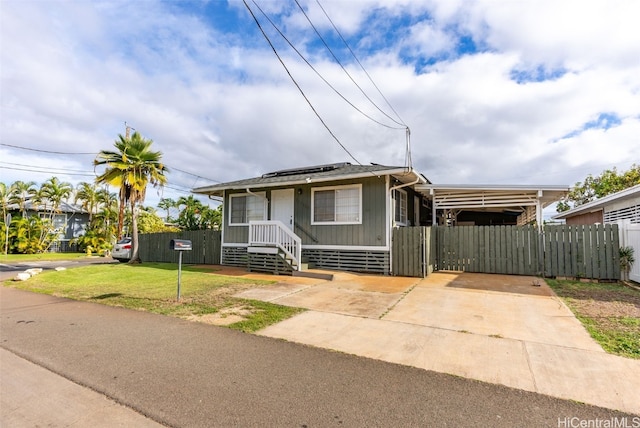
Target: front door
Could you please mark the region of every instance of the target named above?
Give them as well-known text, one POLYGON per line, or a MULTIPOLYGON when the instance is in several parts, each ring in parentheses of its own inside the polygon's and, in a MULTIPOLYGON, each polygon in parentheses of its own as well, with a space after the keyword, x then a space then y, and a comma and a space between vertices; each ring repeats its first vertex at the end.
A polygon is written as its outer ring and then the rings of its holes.
POLYGON ((280 221, 292 230, 294 227, 294 189, 283 189, 279 190, 275 190, 271 191, 271 219, 280 221))

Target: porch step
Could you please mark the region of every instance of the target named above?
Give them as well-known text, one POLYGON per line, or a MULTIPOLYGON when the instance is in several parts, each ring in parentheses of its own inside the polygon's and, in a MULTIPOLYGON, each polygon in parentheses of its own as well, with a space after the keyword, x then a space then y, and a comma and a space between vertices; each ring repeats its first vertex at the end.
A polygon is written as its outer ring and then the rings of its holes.
POLYGON ((293 270, 295 271, 292 272, 292 276, 298 277, 302 277, 332 281, 334 277, 334 275, 332 274, 320 272, 314 272, 306 270, 298 271, 293 270))

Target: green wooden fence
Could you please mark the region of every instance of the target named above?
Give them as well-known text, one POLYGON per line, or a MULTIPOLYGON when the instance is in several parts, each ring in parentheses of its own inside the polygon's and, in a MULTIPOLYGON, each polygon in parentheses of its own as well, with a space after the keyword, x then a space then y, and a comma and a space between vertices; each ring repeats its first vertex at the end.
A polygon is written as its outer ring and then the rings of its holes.
POLYGON ((541 233, 536 226, 470 226, 448 227, 411 227, 395 229, 393 235, 393 275, 422 277, 434 270, 448 270, 502 274, 529 275, 543 275, 547 277, 565 277, 619 280, 620 274, 618 254, 619 240, 617 225, 563 226, 545 226, 541 233))
POLYGON ((502 274, 535 275, 540 272, 537 228, 530 226, 461 226, 457 227, 435 227, 435 232, 437 253, 435 262, 437 270, 453 270, 502 274))
POLYGON ((546 226, 543 231, 544 253, 544 269, 546 276, 604 279, 620 279, 619 250, 619 230, 617 224, 609 224, 605 225, 582 225, 546 226))
POLYGON ((221 232, 212 230, 201 230, 199 231, 190 231, 144 234, 139 234, 140 256, 143 261, 156 262, 178 262, 178 251, 170 250, 169 245, 171 239, 184 239, 192 241, 192 246, 193 250, 183 252, 183 263, 194 264, 219 264, 221 251, 221 232))
POLYGON ((393 274, 397 276, 420 277, 424 277, 433 271, 433 266, 431 254, 432 250, 432 241, 431 237, 432 229, 428 227, 402 227, 393 229, 392 244, 392 266, 393 274))

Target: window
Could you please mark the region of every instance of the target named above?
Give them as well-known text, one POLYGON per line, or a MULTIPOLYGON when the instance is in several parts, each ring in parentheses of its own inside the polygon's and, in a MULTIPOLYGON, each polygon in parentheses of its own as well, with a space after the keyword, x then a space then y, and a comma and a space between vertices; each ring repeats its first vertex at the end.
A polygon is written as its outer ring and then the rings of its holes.
POLYGON ((328 223, 339 224, 357 224, 361 223, 361 185, 355 185, 351 186, 343 186, 331 188, 326 188, 312 189, 312 224, 324 224, 328 223))
POLYGON ((230 225, 246 225, 251 221, 265 220, 265 209, 266 199, 263 197, 244 194, 230 195, 230 210, 229 214, 230 218, 230 225))
POLYGON ((394 218, 396 224, 403 226, 407 225, 407 195, 406 191, 400 190, 394 190, 393 193, 394 205, 394 209, 395 213, 394 218))

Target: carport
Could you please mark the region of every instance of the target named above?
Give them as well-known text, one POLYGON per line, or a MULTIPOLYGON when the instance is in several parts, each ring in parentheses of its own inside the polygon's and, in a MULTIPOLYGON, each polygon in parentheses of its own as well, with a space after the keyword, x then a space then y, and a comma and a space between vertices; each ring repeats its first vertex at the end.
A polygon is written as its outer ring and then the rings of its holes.
POLYGON ((548 185, 474 185, 426 184, 417 184, 414 189, 432 201, 432 225, 477 225, 473 220, 468 220, 461 224, 457 221, 462 212, 475 213, 496 213, 503 214, 507 213, 513 216, 517 216, 516 225, 525 225, 535 221, 537 225, 542 225, 542 215, 543 209, 559 200, 569 192, 568 186, 548 185))

